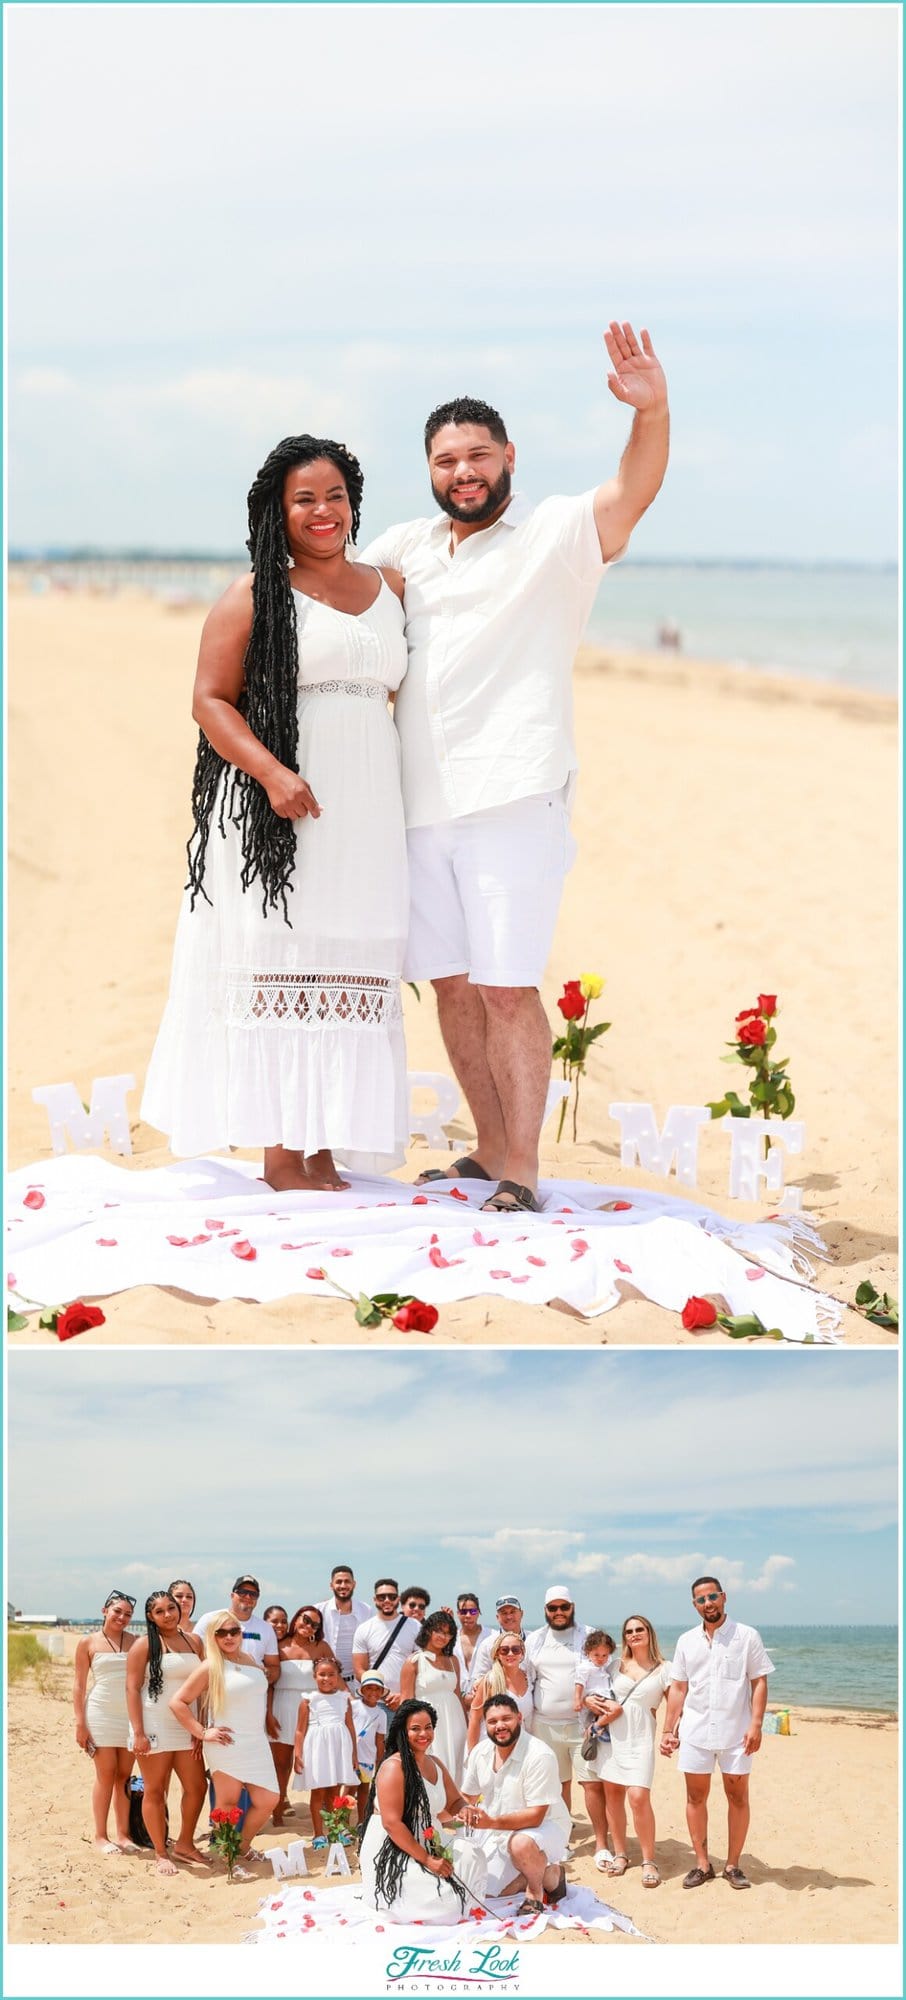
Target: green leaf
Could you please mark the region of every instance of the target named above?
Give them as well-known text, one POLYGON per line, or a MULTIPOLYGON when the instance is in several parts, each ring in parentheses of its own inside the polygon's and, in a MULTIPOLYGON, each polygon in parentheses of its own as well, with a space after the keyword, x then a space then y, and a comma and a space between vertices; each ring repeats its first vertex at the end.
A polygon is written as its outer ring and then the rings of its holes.
POLYGON ((44 1311, 40 1316, 38 1324, 41 1329, 55 1331, 60 1313, 61 1308, 51 1308, 44 1311))
POLYGON ((609 1030, 612 1024, 609 1022, 602 1022, 587 1031, 587 1039, 590 1043, 595 1040, 609 1030))
POLYGON ((380 1324, 383 1316, 376 1302, 367 1295, 360 1293, 355 1312, 356 1322, 364 1327, 380 1324))
POLYGON ((17 1312, 8 1306, 7 1311, 7 1332, 18 1332, 27 1330, 29 1322, 27 1316, 17 1312))
POLYGON ((730 1108, 727 1098, 726 1097, 720 1100, 708 1102, 706 1107, 710 1112, 712 1120, 719 1119, 726 1115, 730 1108))
POLYGON ((757 1336, 764 1336, 768 1330, 755 1314, 729 1315, 718 1314, 718 1324, 733 1338, 738 1339, 757 1336))
POLYGON ((732 1047, 732 1053, 719 1059, 722 1063, 729 1064, 735 1064, 743 1062, 745 1059, 739 1050, 733 1045, 727 1045, 732 1047))
POLYGON ((855 1299, 856 1305, 868 1305, 878 1301, 879 1295, 871 1281, 866 1280, 861 1282, 857 1288, 855 1299))

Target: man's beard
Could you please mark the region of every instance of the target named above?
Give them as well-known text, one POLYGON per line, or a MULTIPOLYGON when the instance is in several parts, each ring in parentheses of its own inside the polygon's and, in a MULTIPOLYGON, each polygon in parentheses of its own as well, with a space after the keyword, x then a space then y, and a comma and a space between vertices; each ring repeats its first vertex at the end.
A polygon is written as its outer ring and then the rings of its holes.
POLYGON ((500 509, 509 498, 512 486, 512 478, 509 469, 505 466, 499 479, 489 490, 483 502, 461 507, 444 495, 432 483, 432 493, 438 505, 450 519, 470 524, 486 521, 500 509))

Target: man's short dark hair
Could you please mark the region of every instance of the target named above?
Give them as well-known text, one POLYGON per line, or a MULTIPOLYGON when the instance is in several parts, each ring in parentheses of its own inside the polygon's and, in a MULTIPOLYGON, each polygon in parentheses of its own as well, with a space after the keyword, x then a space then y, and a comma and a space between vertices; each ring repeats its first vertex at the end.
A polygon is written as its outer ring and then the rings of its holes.
POLYGON ((492 1707, 503 1706, 513 1711, 521 1721, 521 1713, 518 1702, 510 1693, 502 1693, 489 1696, 483 1704, 482 1713, 485 1718, 492 1707))
POLYGON ((705 1575, 697 1578, 692 1584, 691 1589, 693 1595, 700 1585, 708 1582, 714 1585, 719 1593, 723 1595, 723 1588, 719 1580, 715 1576, 709 1575, 705 1575))
POLYGON ((353 1577, 355 1573, 352 1565, 347 1563, 341 1563, 333 1566, 330 1573, 330 1578, 331 1582, 340 1573, 346 1573, 353 1577))
POLYGON ((422 1586, 417 1585, 415 1586, 408 1586, 400 1591, 400 1597, 403 1602, 413 1595, 423 1600, 426 1610, 430 1602, 430 1593, 422 1586))
POLYGON ((389 1577, 381 1577, 376 1580, 373 1587, 374 1593, 383 1587, 388 1587, 398 1592, 398 1585, 396 1579, 389 1577))
POLYGON ((499 412, 484 401, 466 396, 455 398, 436 407, 427 419, 424 432, 426 456, 430 456, 431 447, 435 435, 442 428, 450 424, 457 425, 473 424, 485 427, 496 442, 504 445, 509 442, 505 424, 499 412))

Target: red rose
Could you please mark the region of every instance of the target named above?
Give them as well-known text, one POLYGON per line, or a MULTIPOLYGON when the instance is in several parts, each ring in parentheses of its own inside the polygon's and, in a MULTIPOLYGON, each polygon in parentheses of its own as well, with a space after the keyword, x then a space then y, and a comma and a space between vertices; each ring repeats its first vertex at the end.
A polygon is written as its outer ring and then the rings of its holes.
POLYGON ((586 1001, 581 992, 579 982, 574 980, 565 983, 563 994, 557 1001, 557 1007, 567 1021, 580 1018, 584 1015, 586 1007, 586 1001))
POLYGON ((221 1824, 224 1820, 226 1816, 222 1809, 215 1808, 211 1812, 210 1816, 212 1824, 217 1825, 221 1824))
POLYGON ((75 1301, 58 1314, 55 1330, 59 1340, 66 1340, 88 1329, 105 1324, 105 1314, 98 1308, 90 1307, 79 1301, 75 1301))
POLYGON ((682 1313, 682 1324, 686 1330, 696 1330, 713 1326, 717 1321, 717 1311, 710 1300, 693 1295, 687 1301, 682 1313))
POLYGON ((759 994, 758 999, 758 1004, 761 1014, 768 1018, 772 1017, 776 1013, 777 1007, 777 1000, 776 995, 759 994))
POLYGON ((400 1331, 411 1331, 432 1332, 437 1323, 439 1316, 438 1311, 435 1307, 419 1300, 415 1299, 400 1307, 392 1322, 400 1331))
POLYGON ((742 1044, 760 1046, 765 1044, 767 1033, 767 1024, 760 1016, 756 1016, 742 1021, 737 1026, 737 1041, 742 1044))
POLYGON ((734 1019, 739 1022, 758 1017, 760 1012, 759 1006, 755 1006, 741 1011, 734 1019))
POLYGON ((242 1810, 238 1806, 229 1810, 228 1814, 224 1816, 228 1818, 230 1824, 235 1826, 241 1823, 243 1816, 242 1810))

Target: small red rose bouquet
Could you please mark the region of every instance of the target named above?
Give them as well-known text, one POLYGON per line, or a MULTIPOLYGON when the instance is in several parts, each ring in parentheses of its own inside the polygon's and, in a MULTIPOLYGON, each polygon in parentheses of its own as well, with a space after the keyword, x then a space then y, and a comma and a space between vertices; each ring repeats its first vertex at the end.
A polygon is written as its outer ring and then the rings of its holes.
POLYGON ((344 1846, 350 1845, 353 1838, 351 1816, 356 1806, 356 1800, 351 1794, 341 1793, 334 1798, 330 1807, 323 1810, 322 1815, 323 1826, 329 1842, 334 1843, 338 1842, 344 1846))
MULTIPOLYGON (((83 1301, 77 1300, 66 1306, 53 1306, 42 1311, 38 1322, 39 1328, 55 1332, 60 1341, 75 1337, 85 1331, 105 1324, 105 1315, 100 1308, 86 1305, 83 1301)), ((28 1317, 7 1306, 7 1332, 25 1331, 28 1327, 28 1317)), ((35 1303, 9 1286, 10 1294, 23 1299, 23 1303, 35 1303)))
POLYGON ((211 1824, 210 1847, 223 1855, 227 1865, 228 1879, 232 1880, 234 1868, 241 1846, 243 1813, 239 1806, 229 1808, 214 1808, 210 1815, 211 1824))
MULTIPOLYGON (((766 1328, 757 1315, 751 1313, 731 1315, 719 1310, 710 1298, 693 1295, 686 1302, 681 1315, 683 1327, 688 1331, 697 1332, 709 1329, 717 1325, 733 1339, 752 1338, 761 1336, 780 1341, 785 1337, 779 1328, 766 1328)), ((813 1336, 805 1335, 806 1342, 811 1342, 813 1336)))
POLYGON ((320 1266, 308 1272, 307 1276, 323 1279, 338 1293, 354 1304, 356 1322, 365 1327, 379 1326, 386 1318, 400 1331, 432 1332, 438 1321, 439 1315, 437 1308, 413 1296, 390 1293, 371 1296, 361 1293, 357 1297, 340 1284, 335 1278, 320 1266))
MULTIPOLYGON (((568 980, 556 1004, 566 1023, 565 1032, 553 1039, 552 1060, 561 1062, 564 1081, 574 1083, 572 1122, 572 1138, 576 1142, 580 1076, 584 1074, 588 1054, 593 1042, 609 1030, 611 1022, 602 1022, 590 1027, 589 1016, 592 1002, 600 996, 605 982, 599 975, 585 974, 577 980, 568 980)), ((562 1100, 556 1140, 561 1139, 568 1099, 562 1100)))
POLYGON ((748 1087, 750 1104, 744 1104, 735 1091, 727 1090, 721 1100, 708 1103, 713 1120, 728 1114, 734 1117, 749 1118, 753 1112, 767 1118, 775 1116, 785 1119, 790 1118, 795 1106, 795 1099, 787 1072, 787 1058, 776 1058, 773 1053, 777 1038, 774 1022, 777 1011, 777 995, 759 994, 756 1007, 744 1009, 736 1018, 733 1042, 726 1044, 732 1053, 720 1059, 726 1063, 740 1064, 752 1071, 748 1087))

